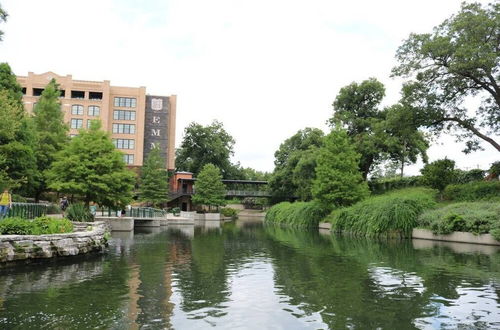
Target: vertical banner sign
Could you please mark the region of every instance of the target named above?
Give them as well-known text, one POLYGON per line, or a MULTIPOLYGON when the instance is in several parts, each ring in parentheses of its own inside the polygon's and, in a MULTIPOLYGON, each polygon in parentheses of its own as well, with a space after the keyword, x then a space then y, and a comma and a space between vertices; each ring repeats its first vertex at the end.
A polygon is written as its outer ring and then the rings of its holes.
POLYGON ((145 123, 144 134, 144 152, 143 161, 145 161, 150 151, 154 148, 159 148, 160 153, 165 161, 165 169, 167 165, 167 152, 168 126, 169 101, 168 97, 162 96, 156 96, 146 95, 145 123))

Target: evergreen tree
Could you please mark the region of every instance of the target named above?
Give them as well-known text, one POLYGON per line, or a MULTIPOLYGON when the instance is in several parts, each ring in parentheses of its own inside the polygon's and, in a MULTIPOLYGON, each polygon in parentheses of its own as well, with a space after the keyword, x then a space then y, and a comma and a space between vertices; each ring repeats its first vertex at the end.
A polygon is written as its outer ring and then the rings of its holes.
POLYGON ((168 191, 168 173, 164 167, 165 161, 161 156, 158 148, 153 148, 150 152, 141 170, 141 175, 139 189, 140 200, 150 203, 154 206, 158 206, 163 203, 166 203, 168 191))
POLYGON ((36 156, 38 171, 40 172, 35 193, 36 201, 47 188, 47 183, 46 172, 51 166, 55 159, 56 153, 63 149, 67 144, 69 140, 67 135, 68 127, 64 122, 64 115, 61 109, 61 105, 59 99, 60 91, 56 82, 53 78, 43 91, 41 96, 34 109, 34 119, 37 138, 36 156))
POLYGON ((225 205, 225 198, 226 188, 222 181, 222 176, 219 169, 214 165, 209 163, 204 166, 198 176, 195 185, 195 193, 192 198, 193 202, 197 204, 209 206, 209 210, 213 206, 220 206, 225 205))
POLYGON ((317 159, 316 174, 316 178, 312 187, 313 196, 322 203, 325 207, 330 208, 337 206, 346 206, 357 202, 368 196, 369 192, 367 183, 363 179, 358 167, 360 156, 355 150, 355 146, 350 141, 346 131, 342 129, 337 125, 330 134, 325 137, 324 146, 320 148, 317 159))
POLYGON ((80 130, 79 135, 75 137, 56 155, 56 159, 46 173, 50 188, 60 192, 77 195, 81 197, 88 206, 91 200, 102 206, 113 207, 123 207, 131 201, 135 178, 135 174, 126 168, 123 158, 123 154, 115 148, 108 133, 101 130, 100 121, 93 121, 89 130, 84 129, 80 130))

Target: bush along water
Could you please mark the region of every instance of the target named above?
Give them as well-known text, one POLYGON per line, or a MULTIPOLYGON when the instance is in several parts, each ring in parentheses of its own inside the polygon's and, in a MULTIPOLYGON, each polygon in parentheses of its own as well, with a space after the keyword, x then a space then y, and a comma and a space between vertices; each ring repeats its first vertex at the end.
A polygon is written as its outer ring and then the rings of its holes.
POLYGON ((72 204, 67 208, 66 213, 66 217, 70 220, 76 222, 90 222, 94 221, 94 217, 90 211, 90 209, 83 204, 81 203, 74 203, 76 204, 72 204))
POLYGON ((435 207, 436 203, 435 200, 437 192, 433 189, 421 188, 409 188, 395 191, 384 195, 371 197, 352 206, 335 210, 327 217, 327 221, 332 222, 332 231, 349 233, 357 236, 380 237, 410 237, 412 229, 417 226, 419 215, 425 210, 435 207))
POLYGON ((265 223, 283 224, 300 227, 306 227, 317 228, 320 221, 329 213, 317 202, 314 201, 310 202, 294 202, 296 203, 284 202, 280 203, 273 206, 266 212, 265 223))
POLYGON ((434 234, 449 234, 454 231, 469 232, 477 234, 491 233, 494 238, 500 241, 500 204, 496 202, 463 202, 446 206, 438 209, 425 211, 419 218, 418 222, 418 226, 432 230, 434 234))
POLYGON ((236 219, 238 214, 238 210, 237 210, 233 208, 225 207, 220 209, 220 213, 225 217, 229 217, 233 219, 236 219))
POLYGON ((67 219, 58 219, 42 216, 33 220, 29 220, 17 217, 8 218, 0 222, 0 234, 5 235, 37 235, 50 234, 67 233, 73 231, 73 224, 67 219))
POLYGON ((449 185, 445 188, 444 193, 444 198, 448 200, 463 201, 495 200, 500 202, 500 181, 477 181, 475 182, 471 182, 464 184, 455 184, 449 185))

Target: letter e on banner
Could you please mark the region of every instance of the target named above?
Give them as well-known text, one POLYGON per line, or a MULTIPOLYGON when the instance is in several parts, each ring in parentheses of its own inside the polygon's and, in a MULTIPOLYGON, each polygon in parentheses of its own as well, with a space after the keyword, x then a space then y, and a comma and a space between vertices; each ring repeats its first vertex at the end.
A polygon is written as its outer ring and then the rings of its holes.
POLYGON ((160 117, 154 116, 153 115, 153 119, 152 123, 155 124, 160 124, 160 117))

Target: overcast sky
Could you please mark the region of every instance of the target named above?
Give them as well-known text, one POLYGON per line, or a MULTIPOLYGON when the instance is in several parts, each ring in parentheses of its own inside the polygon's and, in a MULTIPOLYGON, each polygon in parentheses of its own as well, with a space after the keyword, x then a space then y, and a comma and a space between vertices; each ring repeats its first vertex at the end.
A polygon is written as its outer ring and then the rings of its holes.
MULTIPOLYGON (((304 127, 317 127, 327 131, 326 121, 332 114, 332 103, 340 88, 352 82, 375 77, 384 83, 387 90, 385 105, 398 101, 401 81, 389 78, 396 49, 411 32, 425 33, 459 10, 461 0, 422 0, 418 1, 388 0, 338 1, 250 0, 84 0, 0 0, 1 5, 10 15, 7 23, 0 26, 5 33, 4 40, 0 45, 0 61, 7 61, 18 75, 51 71, 61 75, 72 74, 75 80, 110 80, 113 86, 147 86, 147 94, 178 95, 176 146, 180 144, 184 128, 192 121, 207 124, 216 119, 222 121, 226 129, 236 140, 234 161, 259 170, 272 171, 275 151, 283 141, 304 127)), ((461 168, 486 167, 498 158, 498 151, 484 143, 485 150, 467 156, 461 153, 463 146, 449 137, 434 144, 428 152, 431 160, 447 157, 456 160, 461 168)), ((419 166, 413 166, 407 174, 417 174, 419 166)))

